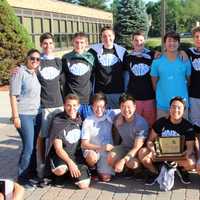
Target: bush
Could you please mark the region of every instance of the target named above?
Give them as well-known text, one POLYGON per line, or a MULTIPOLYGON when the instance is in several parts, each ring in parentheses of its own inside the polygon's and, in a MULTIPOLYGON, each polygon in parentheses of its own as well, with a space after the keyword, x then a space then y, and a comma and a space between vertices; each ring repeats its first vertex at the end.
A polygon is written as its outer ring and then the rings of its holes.
POLYGON ((9 71, 12 67, 17 65, 23 62, 28 49, 33 47, 33 45, 29 36, 27 32, 20 23, 18 19, 15 14, 14 10, 10 7, 6 0, 1 0, 0 3, 0 84, 4 83, 3 84, 8 82, 9 76, 9 71))
POLYGON ((154 50, 161 51, 161 43, 160 39, 149 39, 151 40, 147 40, 145 43, 145 47, 151 50, 154 50))

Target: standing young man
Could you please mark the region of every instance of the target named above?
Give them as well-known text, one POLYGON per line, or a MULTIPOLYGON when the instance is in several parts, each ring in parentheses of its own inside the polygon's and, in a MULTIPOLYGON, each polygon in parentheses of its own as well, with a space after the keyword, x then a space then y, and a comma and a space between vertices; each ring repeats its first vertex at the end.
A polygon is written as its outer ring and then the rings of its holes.
MULTIPOLYGON (((200 143, 199 135, 200 131, 200 92, 199 88, 200 82, 200 26, 193 28, 192 32, 194 44, 195 47, 192 47, 188 49, 186 49, 186 52, 190 60, 192 65, 190 83, 189 87, 190 107, 189 114, 189 118, 194 125, 196 133, 198 133, 198 143, 200 143)), ((199 174, 200 174, 200 150, 198 147, 197 151, 198 157, 199 158, 197 162, 196 168, 199 174)))
POLYGON ((124 58, 127 53, 126 49, 114 43, 115 35, 114 31, 113 31, 112 27, 107 26, 102 28, 101 33, 101 37, 102 43, 92 45, 89 51, 90 52, 94 55, 95 59, 94 86, 94 93, 98 92, 102 92, 106 94, 108 101, 108 107, 113 109, 118 108, 118 101, 119 97, 124 90, 124 76, 123 78, 124 70, 124 66, 123 64, 124 58))
POLYGON ((108 162, 111 167, 113 167, 114 171, 118 173, 122 172, 124 169, 126 167, 132 170, 133 170, 139 167, 140 163, 138 159, 138 153, 140 149, 144 144, 145 140, 147 137, 149 128, 147 123, 144 118, 139 115, 135 112, 136 108, 136 104, 134 98, 130 95, 125 93, 120 96, 119 101, 120 108, 121 112, 117 117, 115 121, 114 120, 114 125, 116 130, 113 134, 113 141, 119 146, 115 146, 108 155, 108 162), (116 138, 119 138, 119 143, 116 143, 116 138))
POLYGON ((63 70, 65 74, 65 78, 64 95, 68 95, 66 94, 71 93, 77 94, 80 98, 80 104, 81 104, 79 112, 84 120, 87 116, 91 115, 91 109, 89 105, 90 96, 92 91, 92 87, 91 76, 93 68, 94 63, 94 59, 93 55, 89 52, 85 51, 88 45, 88 38, 86 34, 82 32, 78 32, 80 33, 75 33, 72 40, 74 50, 69 53, 65 54, 62 59, 63 69, 63 70))
POLYGON ((42 49, 41 60, 41 64, 39 69, 37 72, 37 76, 39 81, 41 85, 41 96, 42 118, 42 123, 41 132, 38 138, 38 162, 39 160, 38 170, 39 176, 43 176, 43 170, 45 158, 45 139, 49 136, 48 129, 52 119, 57 113, 62 111, 63 109, 63 100, 61 92, 61 82, 60 84, 62 70, 62 66, 61 59, 57 58, 54 57, 53 52, 55 47, 54 46, 54 39, 52 34, 50 33, 45 33, 41 35, 40 40, 40 45, 42 49))
POLYGON ((154 123, 156 118, 155 99, 155 95, 151 79, 150 73, 152 61, 153 61, 155 52, 149 50, 145 48, 144 47, 145 37, 144 32, 140 31, 139 31, 132 34, 132 50, 125 58, 125 65, 127 69, 128 73, 127 92, 133 96, 136 101, 136 112, 142 116, 146 119, 150 126, 154 123))
POLYGON ((178 54, 178 49, 180 42, 180 37, 178 33, 172 32, 168 32, 164 37, 164 42, 166 51, 157 59, 153 61, 151 71, 152 81, 156 94, 157 117, 158 119, 164 116, 168 116, 168 112, 170 99, 176 96, 180 96, 185 99, 186 103, 185 117, 188 118, 188 89, 187 84, 189 80, 191 72, 191 66, 188 60, 185 61, 181 60, 178 54))

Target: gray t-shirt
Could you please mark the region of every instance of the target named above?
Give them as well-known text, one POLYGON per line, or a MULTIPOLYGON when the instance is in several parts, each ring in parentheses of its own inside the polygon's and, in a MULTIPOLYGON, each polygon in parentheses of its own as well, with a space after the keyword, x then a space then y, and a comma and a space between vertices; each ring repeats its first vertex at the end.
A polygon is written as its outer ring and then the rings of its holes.
POLYGON ((23 114, 34 115, 38 113, 39 112, 40 104, 40 97, 41 87, 37 77, 36 73, 31 72, 26 66, 22 66, 21 68, 20 66, 19 72, 13 75, 12 76, 10 82, 10 95, 15 96, 17 97, 18 109, 19 114, 23 114))
POLYGON ((130 149, 133 147, 135 139, 138 138, 147 138, 149 128, 147 123, 144 118, 137 114, 135 114, 134 117, 133 121, 129 123, 125 122, 124 122, 121 126, 117 127, 118 132, 122 140, 122 142, 121 144, 129 149, 130 149))

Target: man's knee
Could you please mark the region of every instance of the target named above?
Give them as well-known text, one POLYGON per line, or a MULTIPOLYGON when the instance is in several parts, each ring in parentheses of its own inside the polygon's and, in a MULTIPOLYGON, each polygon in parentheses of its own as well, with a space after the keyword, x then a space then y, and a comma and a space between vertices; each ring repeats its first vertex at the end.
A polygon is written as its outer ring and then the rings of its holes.
POLYGON ((85 189, 89 188, 90 182, 90 178, 86 179, 85 179, 78 182, 75 184, 81 189, 85 189))
POLYGON ((88 152, 85 158, 87 163, 89 166, 93 166, 97 163, 98 159, 98 156, 96 152, 94 151, 88 151, 88 152))
POLYGON ((63 166, 60 166, 51 170, 52 172, 53 173, 57 176, 61 176, 65 174, 66 173, 68 168, 67 167, 66 165, 61 165, 63 166))

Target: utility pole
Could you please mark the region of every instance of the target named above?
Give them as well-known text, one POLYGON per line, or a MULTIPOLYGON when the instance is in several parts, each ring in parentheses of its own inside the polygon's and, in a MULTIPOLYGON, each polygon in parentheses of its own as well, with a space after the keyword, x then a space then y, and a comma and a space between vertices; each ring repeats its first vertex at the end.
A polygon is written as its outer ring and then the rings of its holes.
POLYGON ((162 49, 162 53, 164 50, 164 40, 163 40, 165 33, 166 26, 165 19, 165 0, 161 0, 161 9, 160 7, 161 13, 161 39, 162 49))

